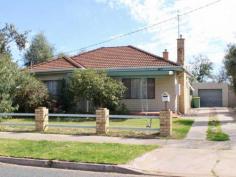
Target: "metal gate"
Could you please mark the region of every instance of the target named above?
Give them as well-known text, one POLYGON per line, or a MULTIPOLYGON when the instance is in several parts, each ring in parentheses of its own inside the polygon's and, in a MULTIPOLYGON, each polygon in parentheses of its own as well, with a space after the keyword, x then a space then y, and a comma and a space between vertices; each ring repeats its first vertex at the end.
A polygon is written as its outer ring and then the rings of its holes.
POLYGON ((199 89, 198 92, 198 94, 200 98, 200 106, 203 107, 222 107, 222 89, 199 89))

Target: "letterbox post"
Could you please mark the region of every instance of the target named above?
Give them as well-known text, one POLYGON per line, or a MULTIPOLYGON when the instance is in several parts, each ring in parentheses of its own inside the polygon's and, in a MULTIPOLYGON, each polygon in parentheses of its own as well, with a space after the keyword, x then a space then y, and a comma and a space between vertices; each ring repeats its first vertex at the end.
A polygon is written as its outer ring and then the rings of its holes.
POLYGON ((167 92, 163 92, 165 93, 162 93, 161 98, 162 96, 162 102, 164 102, 165 106, 164 111, 163 109, 160 113, 160 136, 167 137, 167 136, 171 136, 172 134, 172 112, 167 106, 168 102, 170 102, 170 96, 167 92))

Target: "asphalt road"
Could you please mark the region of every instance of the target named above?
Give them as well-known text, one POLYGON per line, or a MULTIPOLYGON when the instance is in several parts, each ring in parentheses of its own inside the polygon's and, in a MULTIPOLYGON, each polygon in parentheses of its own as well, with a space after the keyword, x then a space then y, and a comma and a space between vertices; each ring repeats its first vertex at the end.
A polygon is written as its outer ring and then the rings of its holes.
POLYGON ((108 173, 88 172, 86 171, 70 170, 59 169, 49 168, 31 167, 27 166, 21 166, 9 164, 0 163, 0 177, 140 177, 141 175, 132 175, 122 174, 108 173))

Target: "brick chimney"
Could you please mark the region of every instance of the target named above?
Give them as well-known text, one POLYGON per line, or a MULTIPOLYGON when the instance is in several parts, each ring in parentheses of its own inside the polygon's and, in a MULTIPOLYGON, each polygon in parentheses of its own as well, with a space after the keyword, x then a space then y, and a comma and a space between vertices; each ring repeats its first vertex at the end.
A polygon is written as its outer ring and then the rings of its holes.
POLYGON ((177 63, 184 66, 185 64, 185 51, 184 40, 186 39, 182 38, 182 35, 180 35, 180 36, 177 40, 177 63))
MULTIPOLYGON (((185 114, 187 113, 189 108, 187 107, 189 106, 188 103, 189 102, 188 97, 189 91, 187 87, 187 75, 185 71, 181 71, 183 72, 179 72, 178 77, 178 83, 180 86, 180 93, 178 101, 179 103, 179 112, 183 114, 185 114)), ((177 40, 177 63, 183 66, 185 65, 185 50, 184 43, 185 39, 181 37, 183 36, 181 34, 180 36, 177 40)))
POLYGON ((166 60, 170 59, 169 58, 169 53, 166 48, 163 52, 163 58, 166 60))

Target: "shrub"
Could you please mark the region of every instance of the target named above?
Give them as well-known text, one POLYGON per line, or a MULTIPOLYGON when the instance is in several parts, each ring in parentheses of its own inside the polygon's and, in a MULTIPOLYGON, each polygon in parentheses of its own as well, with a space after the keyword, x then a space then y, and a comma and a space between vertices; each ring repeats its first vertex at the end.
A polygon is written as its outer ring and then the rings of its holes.
POLYGON ((102 71, 97 71, 89 69, 90 70, 80 70, 82 69, 74 71, 67 79, 66 82, 66 87, 65 87, 67 94, 67 99, 69 98, 71 102, 71 103, 75 103, 79 98, 84 99, 91 101, 96 108, 101 107, 106 107, 110 109, 115 109, 120 103, 120 99, 122 98, 126 88, 125 87, 122 83, 122 82, 115 80, 110 77, 107 76, 106 72, 102 71))
POLYGON ((16 90, 16 95, 13 100, 15 105, 19 105, 18 111, 29 112, 35 111, 34 110, 34 109, 40 106, 45 106, 47 98, 48 98, 48 94, 46 86, 40 81, 28 73, 26 72, 22 72, 21 74, 20 83, 17 89, 16 90))

